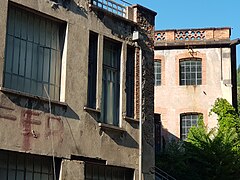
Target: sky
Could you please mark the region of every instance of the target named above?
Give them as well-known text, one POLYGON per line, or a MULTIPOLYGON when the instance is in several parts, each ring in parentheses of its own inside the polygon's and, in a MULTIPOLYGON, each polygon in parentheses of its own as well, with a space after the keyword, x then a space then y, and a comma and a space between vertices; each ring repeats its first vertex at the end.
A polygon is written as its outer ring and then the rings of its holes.
MULTIPOLYGON (((194 28, 217 27, 231 27, 231 40, 235 39, 240 38, 240 0, 125 0, 132 4, 139 4, 157 12, 155 27, 156 30, 172 29, 189 28, 194 28)), ((237 64, 240 65, 240 44, 237 47, 237 64)))

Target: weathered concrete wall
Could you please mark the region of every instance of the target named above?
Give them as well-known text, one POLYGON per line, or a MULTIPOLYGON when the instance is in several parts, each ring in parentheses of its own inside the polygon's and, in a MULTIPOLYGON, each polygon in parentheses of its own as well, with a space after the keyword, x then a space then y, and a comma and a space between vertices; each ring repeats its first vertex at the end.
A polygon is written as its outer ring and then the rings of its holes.
POLYGON ((197 85, 179 86, 179 59, 185 57, 185 58, 192 57, 189 53, 187 49, 171 50, 155 50, 155 59, 160 59, 162 63, 162 69, 164 69, 162 79, 162 86, 155 86, 155 113, 160 113, 163 126, 169 133, 168 139, 174 138, 180 138, 180 114, 182 113, 193 112, 202 113, 206 124, 209 129, 217 125, 216 116, 209 116, 209 111, 217 98, 226 98, 231 104, 232 100, 231 73, 231 67, 230 48, 201 48, 193 50, 198 53, 193 55, 202 59, 202 85, 197 85))
MULTIPOLYGON (((126 58, 126 49, 127 45, 133 45, 131 39, 133 30, 137 29, 137 25, 130 21, 126 21, 113 15, 107 15, 103 12, 89 9, 89 5, 87 0, 78 1, 72 1, 67 9, 61 6, 56 9, 51 8, 53 2, 38 0, 11 0, 13 1, 4 0, 1 2, 0 13, 0 84, 2 88, 6 30, 7 10, 9 3, 14 3, 14 5, 30 9, 34 12, 53 17, 66 23, 66 37, 62 61, 63 65, 62 73, 61 94, 61 102, 52 103, 51 114, 48 102, 40 98, 26 96, 15 92, 10 92, 2 89, 0 93, 0 120, 1 124, 0 131, 0 149, 10 150, 50 156, 54 153, 56 157, 62 157, 69 159, 71 155, 81 156, 106 160, 108 165, 113 165, 131 168, 137 171, 139 159, 139 130, 136 124, 125 121, 121 116, 120 120, 121 128, 125 131, 104 130, 100 128, 97 121, 99 116, 98 112, 83 110, 87 103, 88 51, 89 31, 93 31, 99 34, 99 60, 98 65, 102 65, 102 51, 103 38, 106 37, 121 42, 123 48, 121 61, 123 66, 126 58)), ((145 111, 144 117, 150 124, 146 126, 150 131, 148 136, 148 131, 144 132, 144 137, 148 138, 148 141, 154 142, 152 138, 153 122, 153 88, 151 88, 144 96, 144 102, 145 111), (149 102, 147 99, 148 95, 150 98, 149 102)), ((149 55, 145 61, 145 69, 149 68, 153 70, 153 51, 148 52, 148 48, 144 47, 143 52, 149 55)), ((101 107, 101 67, 98 67, 99 72, 97 91, 97 108, 101 107)), ((121 105, 123 115, 126 108, 125 80, 123 77, 121 89, 122 95, 121 105)), ((151 144, 146 148, 151 168, 154 164, 154 145, 151 144)), ((62 165, 69 167, 63 173, 62 178, 69 179, 67 175, 72 171, 71 166, 76 162, 70 163, 64 161, 62 165)), ((153 76, 152 72, 151 74, 144 76, 144 82, 147 83, 153 76)), ((122 67, 122 76, 125 72, 125 67, 122 67)), ((151 81, 149 86, 153 87, 151 81)))

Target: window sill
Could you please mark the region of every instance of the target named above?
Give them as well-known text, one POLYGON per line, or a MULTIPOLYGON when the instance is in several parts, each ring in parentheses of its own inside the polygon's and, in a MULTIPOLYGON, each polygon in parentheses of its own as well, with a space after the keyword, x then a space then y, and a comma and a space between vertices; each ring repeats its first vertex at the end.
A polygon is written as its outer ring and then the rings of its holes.
POLYGON ((117 126, 112 125, 103 123, 98 123, 99 127, 103 130, 113 131, 118 132, 125 132, 125 130, 124 129, 117 126))
POLYGON ((139 120, 126 116, 123 116, 123 117, 127 122, 132 123, 137 123, 138 125, 139 121, 139 120))
POLYGON ((98 113, 102 112, 98 109, 91 108, 86 106, 85 105, 83 109, 87 111, 98 113))
MULTIPOLYGON (((0 87, 0 90, 1 92, 15 95, 20 96, 27 98, 30 98, 34 100, 39 100, 44 102, 49 103, 49 99, 43 97, 37 96, 22 92, 6 88, 2 87, 0 87)), ((68 106, 67 103, 54 100, 50 100, 51 103, 57 105, 64 106, 68 106)))

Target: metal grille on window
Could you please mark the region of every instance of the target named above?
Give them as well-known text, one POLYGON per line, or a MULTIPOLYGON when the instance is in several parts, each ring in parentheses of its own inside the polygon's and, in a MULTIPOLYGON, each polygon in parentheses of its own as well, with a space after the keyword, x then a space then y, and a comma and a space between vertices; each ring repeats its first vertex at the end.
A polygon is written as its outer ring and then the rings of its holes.
POLYGON ((119 167, 102 165, 86 163, 85 166, 85 180, 133 180, 133 170, 131 169, 119 167))
POLYGON ((202 83, 202 63, 201 59, 193 58, 189 58, 191 59, 184 59, 180 61, 180 85, 201 85, 202 83))
POLYGON ((155 82, 155 86, 160 86, 161 84, 161 61, 154 61, 154 68, 155 82))
POLYGON ((0 151, 0 174, 1 180, 21 180, 25 179, 30 180, 49 180, 53 179, 53 173, 52 158, 48 157, 36 156, 28 154, 18 153, 9 152, 5 151, 0 151))
POLYGON ((60 32, 66 27, 61 28, 62 24, 56 22, 42 17, 40 16, 13 6, 9 6, 8 16, 5 57, 4 80, 4 87, 15 90, 34 95, 43 97, 47 97, 44 90, 44 86, 52 99, 59 100, 60 96, 60 85, 61 63, 61 57, 63 45, 64 33, 60 32))
POLYGON ((102 102, 101 121, 105 123, 112 124, 117 126, 119 123, 119 92, 120 86, 119 82, 120 74, 120 49, 121 49, 119 44, 105 39, 104 42, 103 63, 103 71, 102 92, 102 102))
POLYGON ((181 114, 181 139, 184 140, 187 138, 187 133, 188 135, 189 129, 193 126, 197 126, 198 118, 199 118, 199 114, 181 114))

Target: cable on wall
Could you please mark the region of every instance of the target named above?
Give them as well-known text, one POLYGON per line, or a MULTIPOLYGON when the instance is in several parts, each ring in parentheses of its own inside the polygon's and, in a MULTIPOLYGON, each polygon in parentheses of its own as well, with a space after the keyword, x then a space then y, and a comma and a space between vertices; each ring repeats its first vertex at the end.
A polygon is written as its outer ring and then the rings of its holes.
POLYGON ((44 86, 44 90, 47 96, 49 105, 49 109, 50 117, 49 115, 50 126, 51 142, 52 155, 53 159, 52 158, 53 162, 53 166, 54 180, 56 180, 56 172, 55 157, 54 153, 55 153, 54 149, 53 140, 53 133, 52 131, 53 127, 51 117, 52 112, 51 107, 51 100, 49 95, 46 89, 45 84, 44 86))

